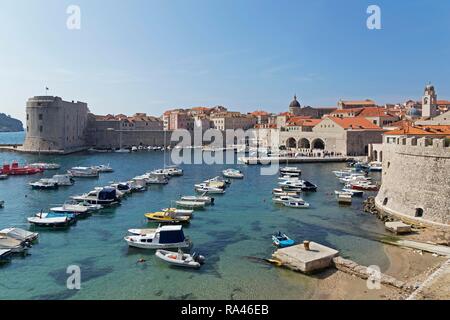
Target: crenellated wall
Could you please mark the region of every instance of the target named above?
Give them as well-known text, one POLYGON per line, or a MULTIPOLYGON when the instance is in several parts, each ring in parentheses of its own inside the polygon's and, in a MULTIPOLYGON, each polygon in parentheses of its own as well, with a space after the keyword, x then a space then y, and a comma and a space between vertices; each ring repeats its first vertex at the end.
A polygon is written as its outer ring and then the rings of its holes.
POLYGON ((382 185, 375 200, 377 208, 405 220, 416 223, 437 226, 446 228, 450 226, 450 152, 449 141, 444 138, 420 138, 401 136, 385 136, 383 143, 383 162, 382 185))

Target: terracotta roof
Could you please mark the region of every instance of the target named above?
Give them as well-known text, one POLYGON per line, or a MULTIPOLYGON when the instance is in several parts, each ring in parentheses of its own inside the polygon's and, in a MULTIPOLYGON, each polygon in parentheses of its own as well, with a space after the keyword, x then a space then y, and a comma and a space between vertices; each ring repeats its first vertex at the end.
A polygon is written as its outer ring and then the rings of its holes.
POLYGON ((289 112, 283 112, 277 115, 280 116, 284 116, 291 117, 295 115, 289 112))
POLYGON ((249 113, 254 116, 268 116, 269 114, 270 113, 260 110, 259 110, 249 113))
POLYGON ((344 114, 353 113, 357 113, 361 112, 362 108, 351 108, 347 109, 337 109, 330 113, 333 114, 344 114))
POLYGON ((350 117, 346 118, 332 117, 327 117, 330 119, 340 126, 345 129, 354 129, 375 130, 381 130, 383 129, 374 124, 370 121, 362 117, 350 117))
POLYGON ((366 100, 346 100, 348 101, 341 100, 340 102, 346 105, 375 105, 375 102, 372 100, 368 99, 366 100))
POLYGON ((360 113, 357 115, 360 117, 390 117, 392 116, 386 109, 377 107, 365 107, 367 108, 362 108, 360 113))
POLYGON ((314 126, 321 122, 323 120, 321 119, 311 119, 311 117, 307 117, 295 116, 297 117, 293 117, 288 120, 288 126, 314 126))
POLYGON ((399 128, 399 129, 404 127, 407 126, 411 126, 413 122, 409 120, 402 120, 395 122, 387 126, 390 127, 395 127, 399 128))
POLYGON ((428 126, 422 125, 418 125, 416 126, 406 126, 400 129, 391 131, 385 132, 385 134, 390 135, 435 135, 450 136, 450 125, 426 125, 428 126))
POLYGON ((437 104, 440 105, 450 105, 450 101, 446 100, 437 100, 437 104))

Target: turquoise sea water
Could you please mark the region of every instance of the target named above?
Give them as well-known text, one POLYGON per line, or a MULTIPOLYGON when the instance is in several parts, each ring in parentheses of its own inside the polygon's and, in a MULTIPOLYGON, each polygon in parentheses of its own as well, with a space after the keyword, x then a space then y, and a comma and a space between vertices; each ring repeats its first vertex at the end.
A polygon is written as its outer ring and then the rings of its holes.
MULTIPOLYGON (((40 241, 30 249, 30 256, 16 257, 8 264, 0 266, 0 299, 295 299, 308 298, 318 279, 268 265, 250 257, 268 258, 272 252, 271 233, 282 230, 298 241, 309 239, 339 249, 342 255, 367 265, 375 264, 385 268, 388 262, 381 245, 371 238, 384 232, 381 222, 360 210, 362 199, 356 200, 351 207, 338 207, 333 191, 341 186, 331 171, 344 168, 346 164, 300 164, 306 179, 318 184, 319 192, 305 195, 305 200, 312 204, 312 208, 307 210, 288 209, 272 204, 271 191, 277 182, 277 176, 260 176, 260 166, 238 166, 245 173, 245 179, 234 181, 225 194, 215 196, 216 204, 203 211, 198 211, 185 232, 194 241, 194 250, 206 256, 207 262, 199 271, 175 269, 154 258, 154 251, 130 249, 123 240, 129 228, 148 226, 142 214, 169 206, 181 195, 194 194, 193 184, 220 174, 226 165, 183 165, 185 176, 171 179, 169 185, 152 187, 148 192, 132 195, 119 206, 96 214, 65 231, 40 231, 40 241), (81 290, 75 291, 66 289, 66 267, 73 264, 81 266, 81 290), (143 257, 148 261, 140 265, 136 262, 143 257)), ((22 163, 38 161, 55 162, 62 164, 61 172, 77 165, 111 164, 116 172, 102 175, 99 179, 77 180, 75 185, 54 191, 34 191, 27 186, 28 182, 55 174, 51 171, 37 176, 12 177, 0 183, 0 198, 6 201, 5 209, 0 209, 0 228, 11 226, 29 228, 26 218, 43 209, 48 209, 51 205, 63 203, 71 195, 83 193, 114 180, 124 180, 165 165, 162 152, 147 152, 128 154, 101 154, 85 153, 66 156, 39 156, 4 152, 0 154, 0 162, 16 160, 22 163)))
POLYGON ((0 132, 0 145, 3 144, 21 144, 24 142, 25 136, 25 132, 0 132))

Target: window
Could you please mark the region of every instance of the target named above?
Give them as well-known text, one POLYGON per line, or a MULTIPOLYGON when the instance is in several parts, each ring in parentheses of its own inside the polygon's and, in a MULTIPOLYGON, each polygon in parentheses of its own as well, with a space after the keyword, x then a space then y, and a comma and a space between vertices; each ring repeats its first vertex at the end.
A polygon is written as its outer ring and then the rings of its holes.
POLYGON ((423 212, 424 212, 423 208, 416 208, 415 215, 415 217, 421 217, 423 216, 423 212))
POLYGON ((387 205, 388 202, 388 198, 384 198, 383 203, 384 206, 387 205))
POLYGON ((39 128, 39 131, 42 132, 43 132, 43 128, 42 124, 39 128))
POLYGON ((29 114, 26 115, 26 120, 29 120, 29 114))
POLYGON ((26 131, 27 129, 27 133, 29 131, 29 127, 27 125, 26 131))
POLYGON ((43 114, 39 114, 38 117, 39 120, 43 120, 43 114))

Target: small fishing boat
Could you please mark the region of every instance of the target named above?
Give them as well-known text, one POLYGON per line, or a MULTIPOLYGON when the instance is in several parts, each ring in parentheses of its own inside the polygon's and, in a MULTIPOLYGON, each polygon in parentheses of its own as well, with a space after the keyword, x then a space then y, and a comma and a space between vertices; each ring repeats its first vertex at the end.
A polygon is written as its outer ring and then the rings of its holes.
POLYGON ((193 217, 193 214, 194 210, 183 209, 173 208, 165 208, 160 211, 166 212, 170 212, 172 215, 179 216, 186 216, 193 217))
POLYGON ((71 218, 67 215, 55 216, 48 216, 48 214, 41 214, 43 215, 38 214, 38 215, 31 217, 27 218, 28 222, 38 227, 47 227, 58 228, 67 227, 74 223, 76 221, 75 218, 71 218))
POLYGON ((352 194, 352 196, 358 197, 362 197, 364 193, 364 191, 360 190, 356 190, 349 188, 343 188, 342 191, 345 192, 352 194))
POLYGON ((297 196, 288 196, 282 195, 284 196, 279 196, 272 198, 272 201, 277 204, 283 204, 287 201, 297 201, 304 200, 297 196))
POLYGON ((192 242, 185 236, 181 225, 175 225, 171 226, 163 226, 159 227, 153 232, 143 235, 133 235, 124 237, 124 239, 130 247, 134 247, 144 249, 157 249, 180 248, 186 248, 192 246, 192 242))
POLYGON ((109 165, 104 165, 92 166, 91 168, 98 171, 100 173, 109 173, 114 172, 113 168, 108 164, 109 165))
POLYGON ((273 235, 272 236, 272 241, 274 245, 278 247, 283 248, 291 246, 295 244, 295 241, 289 238, 286 234, 279 232, 273 235))
POLYGON ((36 168, 44 170, 56 170, 60 169, 61 166, 59 164, 53 163, 49 163, 42 162, 38 163, 34 163, 27 165, 32 168, 36 168))
POLYGON ((66 174, 62 175, 55 175, 50 179, 53 181, 59 186, 71 186, 73 185, 75 181, 70 175, 66 174))
POLYGON ((182 195, 181 200, 186 201, 203 202, 206 204, 210 204, 214 203, 214 199, 215 198, 204 195, 200 195, 202 196, 183 196, 182 195))
POLYGON ((12 253, 19 253, 24 252, 28 248, 25 243, 24 241, 18 240, 9 236, 4 235, 0 235, 0 250, 11 250, 12 253))
POLYGON ((221 188, 213 187, 205 185, 204 186, 200 186, 195 188, 195 191, 199 193, 206 194, 224 194, 225 192, 225 190, 221 188))
POLYGON ((148 220, 153 222, 168 223, 189 223, 191 218, 191 216, 181 216, 173 213, 169 211, 165 212, 160 212, 148 213, 144 215, 148 220))
POLYGON ((183 208, 196 209, 200 209, 205 207, 205 202, 197 201, 191 201, 179 200, 175 202, 177 206, 183 208))
POLYGON ((293 201, 287 201, 282 204, 286 207, 301 209, 305 209, 310 207, 310 204, 306 202, 303 200, 297 200, 293 201))
POLYGON ((0 180, 4 180, 8 178, 9 176, 6 174, 0 174, 0 180))
POLYGON ((352 202, 352 194, 350 193, 345 192, 335 191, 338 203, 341 204, 351 204, 352 202))
POLYGON ((68 171, 68 175, 69 173, 72 177, 85 178, 95 178, 99 177, 99 171, 91 167, 74 167, 69 170, 68 171))
POLYGON ((193 268, 197 269, 201 267, 202 264, 204 264, 205 258, 202 256, 195 253, 191 255, 183 252, 179 248, 178 252, 174 252, 160 249, 156 251, 155 256, 165 262, 178 267, 193 268))
POLYGON ((39 235, 38 233, 32 232, 18 228, 12 227, 11 228, 7 228, 2 230, 0 230, 0 236, 5 236, 10 237, 23 242, 31 243, 37 240, 39 235))
POLYGON ((244 178, 244 174, 239 170, 235 169, 227 169, 222 171, 223 176, 228 178, 235 179, 242 179, 244 178))
POLYGON ((296 167, 290 167, 286 166, 288 167, 283 167, 279 169, 280 173, 280 174, 290 176, 297 176, 297 177, 301 175, 302 170, 296 167))
POLYGON ((33 189, 46 190, 56 189, 58 188, 58 184, 54 180, 50 179, 41 179, 38 181, 29 183, 29 184, 33 189))
POLYGON ((374 172, 378 172, 382 171, 382 163, 380 162, 373 161, 375 162, 370 162, 368 166, 369 166, 369 171, 374 172))
POLYGON ((350 183, 351 189, 357 190, 370 191, 378 191, 379 187, 380 186, 371 183, 357 182, 355 183, 350 183))

